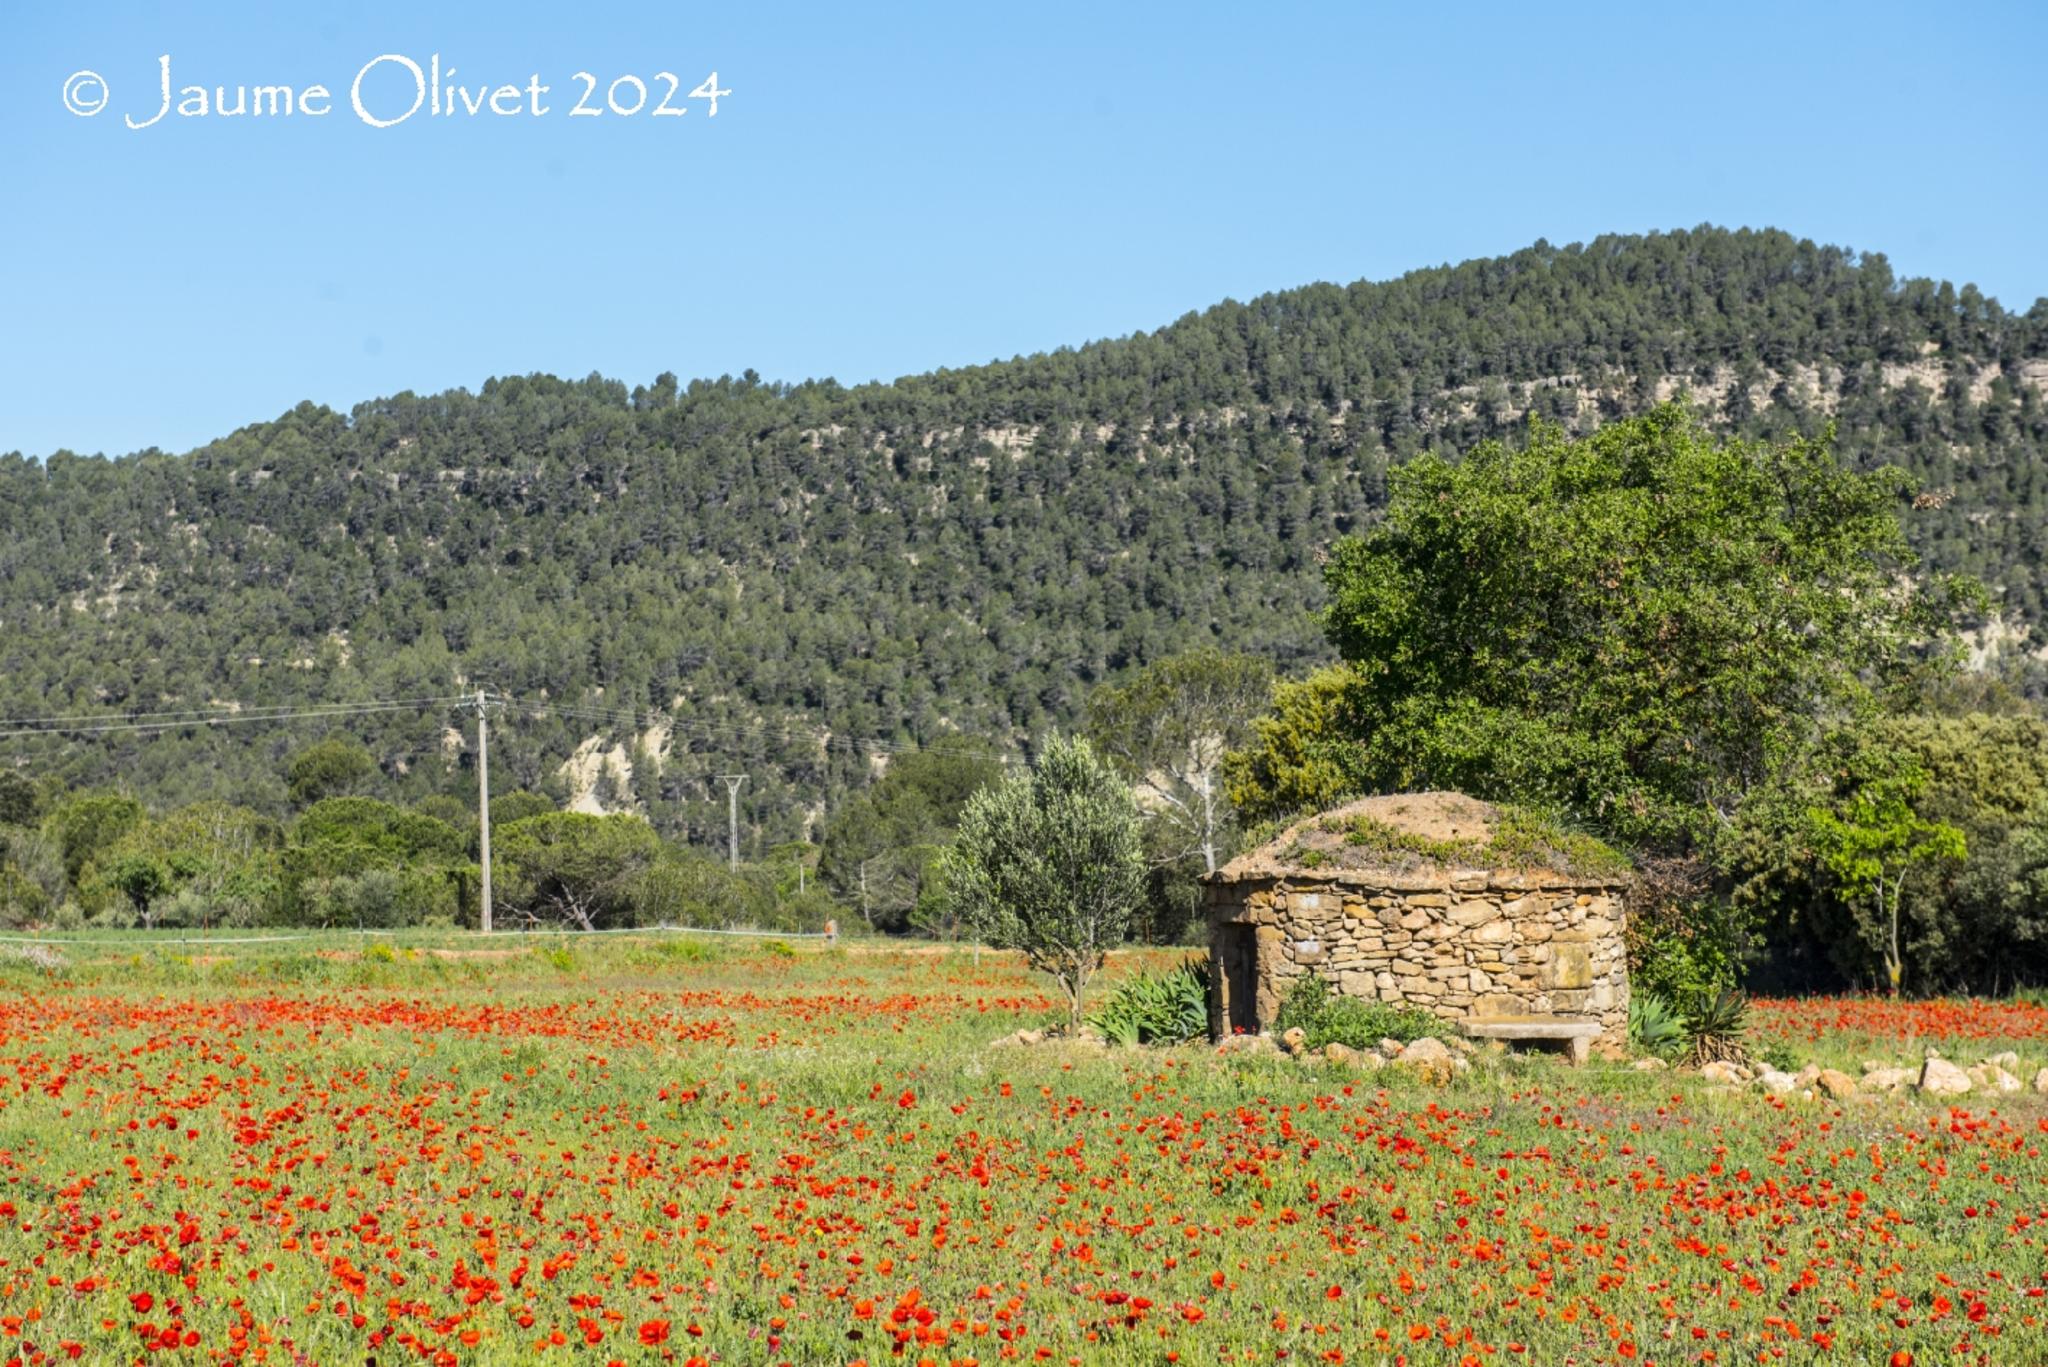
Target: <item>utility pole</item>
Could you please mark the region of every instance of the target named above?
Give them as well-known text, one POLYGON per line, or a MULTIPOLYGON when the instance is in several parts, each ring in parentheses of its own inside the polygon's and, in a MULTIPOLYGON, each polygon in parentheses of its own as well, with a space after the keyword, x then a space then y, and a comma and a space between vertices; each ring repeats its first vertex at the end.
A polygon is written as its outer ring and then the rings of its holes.
POLYGON ((740 787, 747 779, 747 774, 721 774, 720 779, 727 785, 729 797, 729 866, 736 873, 738 866, 738 841, 737 796, 740 787))
POLYGON ((486 717, 489 699, 486 690, 480 687, 477 692, 474 704, 477 714, 481 875, 480 886, 480 928, 487 935, 493 931, 492 869, 490 834, 487 723, 486 717))

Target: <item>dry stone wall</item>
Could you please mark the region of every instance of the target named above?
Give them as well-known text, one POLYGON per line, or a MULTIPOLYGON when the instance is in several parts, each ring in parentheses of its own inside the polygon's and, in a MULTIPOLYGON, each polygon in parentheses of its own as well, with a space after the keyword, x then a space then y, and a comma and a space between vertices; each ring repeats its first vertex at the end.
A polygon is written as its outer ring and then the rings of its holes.
POLYGON ((1413 877, 1390 873, 1360 875, 1349 871, 1328 877, 1303 874, 1212 883, 1207 894, 1215 939, 1218 1033, 1244 1018, 1244 1003, 1233 1009, 1229 994, 1252 987, 1258 1025, 1269 1027, 1287 990, 1306 973, 1318 973, 1341 995, 1419 1006, 1453 1022, 1469 1016, 1555 1015, 1600 1021, 1602 1047, 1625 1046, 1628 998, 1620 889, 1498 872, 1413 877), (1252 964, 1240 961, 1248 949, 1256 952, 1252 964))

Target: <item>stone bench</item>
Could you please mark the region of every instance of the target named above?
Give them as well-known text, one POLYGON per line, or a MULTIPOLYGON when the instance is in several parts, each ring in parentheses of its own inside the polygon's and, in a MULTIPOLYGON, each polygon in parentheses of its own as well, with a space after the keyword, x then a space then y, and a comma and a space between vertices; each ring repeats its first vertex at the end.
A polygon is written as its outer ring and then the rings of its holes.
POLYGON ((1588 1062, 1593 1041, 1603 1033, 1601 1022, 1550 1015, 1507 1016, 1468 1017, 1459 1024, 1463 1033, 1470 1037, 1505 1041, 1510 1045, 1530 1043, 1564 1048, 1573 1067, 1588 1062))

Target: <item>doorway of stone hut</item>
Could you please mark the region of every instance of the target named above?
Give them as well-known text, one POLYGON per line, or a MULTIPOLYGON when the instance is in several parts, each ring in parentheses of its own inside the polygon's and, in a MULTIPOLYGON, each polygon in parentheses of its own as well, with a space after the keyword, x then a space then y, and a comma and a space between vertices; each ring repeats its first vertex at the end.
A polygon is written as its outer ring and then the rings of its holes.
POLYGON ((1257 1012, 1257 952, 1256 929, 1252 925, 1225 924, 1219 927, 1218 949, 1227 1015, 1224 1025, 1228 1034, 1256 1034, 1261 1030, 1257 1012))

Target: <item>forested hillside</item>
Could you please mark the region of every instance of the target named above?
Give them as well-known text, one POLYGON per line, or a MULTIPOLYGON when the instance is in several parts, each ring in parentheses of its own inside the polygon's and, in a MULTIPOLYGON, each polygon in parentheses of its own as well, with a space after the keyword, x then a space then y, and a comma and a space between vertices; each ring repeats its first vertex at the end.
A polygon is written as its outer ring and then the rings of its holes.
MULTIPOLYGON (((749 842, 784 840, 874 773, 885 749, 971 733, 1010 749, 1050 727, 1074 725, 1088 689, 1132 666, 1203 643, 1264 654, 1292 673, 1329 651, 1313 622, 1321 548, 1375 517, 1388 467, 1422 450, 1517 433, 1532 412, 1581 431, 1686 390, 1717 428, 1778 436, 1838 424, 1844 460, 1906 467, 1924 490, 1906 526, 1931 568, 1974 571, 1995 587, 2008 623, 2035 623, 2048 607, 2048 300, 2010 313, 1968 288, 1895 278, 1885 261, 1766 232, 1702 230, 1526 251, 1375 284, 1320 285, 1212 308, 1149 334, 886 384, 715 382, 501 379, 469 392, 368 401, 346 415, 309 404, 180 456, 0 458, 0 707, 9 717, 441 696, 484 683, 517 699, 494 735, 493 775, 612 809, 642 810, 664 831, 705 844, 724 837, 725 792, 712 775, 743 770, 749 842)), ((5 739, 0 761, 76 785, 119 780, 156 802, 215 797, 282 810, 282 756, 320 732, 303 724, 5 739)), ((380 761, 390 796, 473 791, 472 738, 457 712, 430 707, 346 719, 380 761)))

